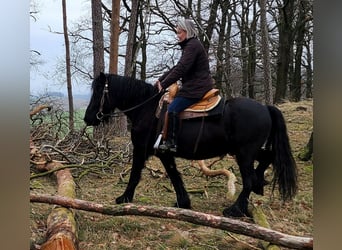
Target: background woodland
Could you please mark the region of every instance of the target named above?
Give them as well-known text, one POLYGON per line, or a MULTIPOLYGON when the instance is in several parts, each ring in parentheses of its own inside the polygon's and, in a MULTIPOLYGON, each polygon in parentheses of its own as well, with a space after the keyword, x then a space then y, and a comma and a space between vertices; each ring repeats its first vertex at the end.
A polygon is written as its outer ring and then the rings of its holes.
MULTIPOLYGON (((180 50, 175 37, 175 26, 178 19, 184 17, 194 19, 199 31, 199 37, 209 54, 212 76, 223 97, 228 98, 239 96, 245 96, 270 104, 276 104, 288 100, 296 102, 308 98, 312 98, 313 88, 313 0, 259 0, 212 1, 202 0, 179 1, 171 0, 154 1, 150 0, 138 1, 114 0, 110 1, 91 0, 89 14, 81 17, 77 23, 68 23, 67 16, 66 0, 62 0, 63 12, 63 32, 65 43, 65 61, 60 63, 51 77, 58 77, 68 90, 70 129, 73 130, 74 122, 74 111, 72 87, 75 83, 90 86, 92 79, 102 71, 139 78, 152 83, 164 72, 177 63, 180 56, 180 50)), ((32 0, 30 16, 34 19, 39 18, 39 0, 32 0)), ((31 66, 39 67, 39 52, 31 47, 31 66)))

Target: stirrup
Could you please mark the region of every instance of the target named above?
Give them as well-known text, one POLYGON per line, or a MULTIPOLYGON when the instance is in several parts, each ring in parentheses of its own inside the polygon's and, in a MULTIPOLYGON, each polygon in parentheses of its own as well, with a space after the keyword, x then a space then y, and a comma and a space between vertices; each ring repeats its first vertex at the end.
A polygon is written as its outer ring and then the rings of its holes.
POLYGON ((175 145, 171 145, 169 149, 170 151, 176 153, 177 151, 177 146, 175 145))
POLYGON ((167 141, 165 142, 164 142, 160 145, 159 145, 158 149, 162 151, 166 151, 177 152, 177 146, 167 141))
POLYGON ((169 150, 170 144, 169 142, 165 141, 163 141, 162 144, 161 143, 158 147, 159 150, 164 151, 169 150))

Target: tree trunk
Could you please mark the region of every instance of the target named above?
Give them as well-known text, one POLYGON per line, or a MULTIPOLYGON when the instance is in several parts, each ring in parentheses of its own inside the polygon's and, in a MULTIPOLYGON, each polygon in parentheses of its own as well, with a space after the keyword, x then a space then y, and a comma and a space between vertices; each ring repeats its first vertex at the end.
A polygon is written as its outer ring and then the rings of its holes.
MULTIPOLYGON (((92 22, 93 45, 93 78, 95 78, 100 75, 100 72, 104 72, 104 51, 103 32, 102 9, 101 0, 91 0, 92 22)), ((97 139, 101 138, 101 134, 106 132, 104 131, 99 130, 102 128, 99 126, 93 128, 93 132, 94 138, 98 138, 97 139)))
POLYGON ((273 105, 273 97, 272 82, 271 73, 270 56, 268 34, 268 30, 266 14, 266 0, 261 0, 259 1, 260 7, 260 15, 261 41, 262 39, 261 47, 263 59, 263 69, 264 77, 265 99, 265 103, 269 105, 273 105))
POLYGON ((310 138, 307 144, 302 150, 302 152, 300 152, 298 156, 300 160, 304 161, 308 161, 312 158, 313 152, 313 132, 311 132, 310 138))
POLYGON ((303 79, 302 78, 302 58, 304 43, 305 36, 306 30, 305 31, 307 10, 306 5, 304 2, 300 2, 302 3, 299 3, 300 8, 299 9, 298 19, 295 32, 296 32, 296 36, 295 43, 296 41, 295 61, 294 78, 290 88, 291 94, 291 100, 294 101, 300 101, 301 97, 301 88, 303 79))
POLYGON ((110 45, 110 56, 109 69, 109 73, 117 74, 118 72, 118 56, 119 40, 120 26, 119 28, 120 22, 119 23, 120 13, 120 0, 112 0, 111 24, 110 45))
MULTIPOLYGON (((148 38, 149 37, 145 34, 148 34, 148 30, 146 28, 149 24, 148 25, 149 19, 149 9, 147 9, 146 12, 141 11, 139 15, 140 23, 140 30, 141 35, 140 39, 139 46, 141 49, 141 53, 140 72, 140 79, 142 80, 146 80, 147 62, 147 50, 148 42, 147 44, 148 38)), ((148 5, 149 7, 149 2, 148 5)))
POLYGON ((225 72, 223 63, 224 57, 224 49, 226 37, 225 32, 227 16, 228 12, 226 7, 227 3, 225 2, 221 3, 222 7, 222 22, 220 23, 218 35, 217 54, 216 58, 217 62, 215 75, 212 77, 215 79, 215 83, 216 87, 220 90, 223 95, 224 98, 225 96, 224 87, 224 72, 225 72))
POLYGON ((125 63, 125 70, 124 75, 127 76, 134 77, 135 79, 135 73, 134 69, 136 61, 135 54, 136 54, 134 50, 136 41, 136 32, 137 28, 138 18, 139 0, 132 0, 131 15, 130 14, 129 30, 128 34, 126 50, 125 63))
MULTIPOLYGON (((125 66, 124 74, 125 76, 129 76, 135 78, 136 55, 136 50, 135 52, 136 46, 136 33, 138 21, 139 0, 132 0, 131 12, 129 25, 129 29, 126 47, 125 66)), ((125 135, 127 132, 127 120, 126 116, 122 116, 117 119, 118 131, 117 129, 118 133, 117 135, 125 135)))
POLYGON ((294 1, 283 0, 283 6, 280 7, 280 12, 279 19, 280 17, 279 32, 279 43, 278 41, 279 46, 277 56, 278 54, 277 63, 277 77, 275 97, 274 102, 277 103, 281 102, 286 96, 287 85, 288 81, 289 67, 291 55, 291 47, 293 43, 293 31, 292 24, 294 13, 294 1))
POLYGON ((59 196, 41 195, 30 194, 30 201, 43 203, 56 204, 66 207, 104 214, 114 216, 132 215, 141 216, 146 216, 179 220, 229 231, 235 233, 241 234, 260 239, 279 245, 290 248, 299 249, 313 249, 313 237, 302 237, 289 235, 273 230, 238 220, 224 217, 207 214, 187 209, 153 206, 147 206, 137 205, 130 203, 119 205, 104 205, 82 200, 59 196))
POLYGON ((101 0, 92 0, 91 2, 92 14, 92 20, 93 42, 93 70, 94 78, 95 78, 101 73, 99 72, 104 72, 104 51, 103 32, 102 11, 101 0))
POLYGON ((241 15, 236 14, 235 12, 236 20, 237 24, 240 31, 240 41, 241 45, 240 54, 240 59, 242 71, 242 84, 241 95, 247 97, 249 97, 249 93, 248 70, 248 43, 247 39, 248 31, 249 9, 246 5, 243 5, 241 11, 241 15), (240 21, 238 21, 239 19, 238 18, 240 17, 240 21))
POLYGON ((246 35, 248 43, 248 52, 247 67, 248 73, 247 77, 248 87, 248 94, 249 98, 255 99, 255 83, 256 61, 256 55, 257 57, 256 47, 257 21, 257 10, 256 12, 257 7, 256 0, 253 4, 253 12, 252 19, 249 29, 248 27, 248 32, 246 35))
POLYGON ((310 42, 311 44, 311 39, 308 39, 305 46, 306 46, 307 56, 306 76, 306 93, 305 97, 307 98, 311 98, 313 97, 312 93, 313 79, 312 80, 313 76, 312 61, 312 56, 310 48, 311 47, 310 42))
MULTIPOLYGON (((110 16, 111 20, 110 25, 110 46, 109 69, 109 73, 114 74, 118 74, 118 69, 119 49, 119 45, 120 23, 120 0, 112 0, 112 11, 110 16)), ((102 126, 103 130, 102 131, 105 138, 120 134, 121 133, 116 131, 121 131, 120 127, 120 123, 121 123, 120 119, 126 119, 126 117, 109 117, 110 121, 102 126)))
POLYGON ((66 0, 62 0, 63 21, 63 27, 65 44, 66 56, 66 70, 67 90, 68 95, 69 115, 69 130, 72 132, 74 129, 74 108, 73 101, 72 86, 71 79, 70 58, 70 47, 68 35, 67 23, 66 4, 66 0))
POLYGON ((232 56, 231 39, 230 39, 232 31, 232 20, 233 14, 235 11, 236 5, 234 4, 233 3, 232 8, 233 8, 229 14, 229 10, 227 10, 228 12, 228 16, 226 32, 226 38, 227 36, 225 47, 226 48, 225 55, 225 69, 226 75, 225 73, 226 89, 225 87, 226 98, 230 98, 235 97, 235 91, 233 90, 231 72, 232 74, 232 56))
POLYGON ((203 45, 207 52, 209 51, 210 43, 216 23, 215 23, 217 16, 217 12, 220 1, 212 1, 210 8, 210 13, 207 27, 205 31, 206 35, 205 34, 202 38, 203 45))

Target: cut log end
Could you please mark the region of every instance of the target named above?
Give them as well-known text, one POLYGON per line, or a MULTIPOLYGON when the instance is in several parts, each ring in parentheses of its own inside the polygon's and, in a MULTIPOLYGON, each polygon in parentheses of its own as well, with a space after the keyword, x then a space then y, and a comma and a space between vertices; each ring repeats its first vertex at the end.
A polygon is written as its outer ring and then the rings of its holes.
POLYGON ((55 235, 55 236, 51 238, 41 246, 41 249, 44 250, 77 250, 77 249, 71 239, 63 235, 55 235))

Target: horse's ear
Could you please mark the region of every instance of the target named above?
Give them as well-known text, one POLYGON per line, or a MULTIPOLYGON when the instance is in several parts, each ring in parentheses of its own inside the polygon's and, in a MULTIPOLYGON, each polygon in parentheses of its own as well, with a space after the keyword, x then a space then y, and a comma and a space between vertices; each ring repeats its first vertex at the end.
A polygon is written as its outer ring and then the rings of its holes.
POLYGON ((105 74, 102 72, 100 72, 100 78, 101 80, 105 79, 105 74))

